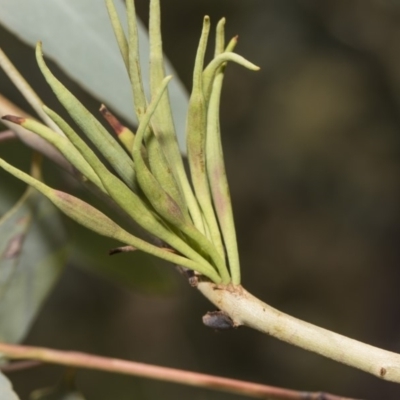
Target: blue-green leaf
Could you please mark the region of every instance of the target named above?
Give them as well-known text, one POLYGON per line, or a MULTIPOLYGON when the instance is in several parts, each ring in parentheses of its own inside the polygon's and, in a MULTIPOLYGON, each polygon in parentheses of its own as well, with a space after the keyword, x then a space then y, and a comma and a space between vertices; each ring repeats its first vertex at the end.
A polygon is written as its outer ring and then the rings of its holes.
MULTIPOLYGON (((65 1, 43 0, 0 0, 0 23, 24 41, 33 47, 39 41, 43 42, 46 48, 46 54, 58 64, 68 75, 102 102, 115 110, 128 121, 134 125, 138 123, 133 112, 131 92, 127 74, 112 28, 107 11, 103 1, 95 0, 71 0, 65 1)), ((175 77, 170 87, 170 96, 173 107, 174 119, 181 151, 185 152, 185 122, 188 103, 188 95, 182 83, 175 77)), ((141 55, 141 68, 146 92, 150 93, 148 68, 149 58, 149 42, 147 33, 143 24, 138 20, 139 44, 141 55)), ((126 30, 126 21, 123 1, 115 1, 116 11, 120 17, 122 26, 126 30)), ((166 73, 177 77, 177 74, 167 60, 166 73)))
POLYGON ((10 382, 0 371, 0 399, 5 400, 19 400, 19 398, 14 391, 10 382))
POLYGON ((56 209, 47 199, 32 188, 28 188, 22 197, 13 208, 0 219, 0 235, 2 239, 0 243, 0 339, 9 342, 19 342, 24 338, 29 329, 43 302, 58 280, 65 264, 67 254, 66 237, 62 222, 56 209))

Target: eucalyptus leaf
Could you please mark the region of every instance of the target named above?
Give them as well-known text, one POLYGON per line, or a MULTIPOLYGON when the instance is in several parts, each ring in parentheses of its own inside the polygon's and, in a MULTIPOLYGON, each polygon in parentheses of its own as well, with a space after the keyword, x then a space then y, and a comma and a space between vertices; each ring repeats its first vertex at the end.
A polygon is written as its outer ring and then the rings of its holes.
POLYGON ((19 400, 19 398, 14 391, 10 382, 0 371, 0 399, 5 400, 19 400))
POLYGON ((28 188, 22 197, 13 208, 0 219, 0 235, 2 239, 0 243, 0 339, 9 342, 19 342, 24 338, 29 329, 43 302, 58 280, 65 264, 67 254, 66 235, 58 212, 55 208, 47 199, 32 188, 28 188))
MULTIPOLYGON (((134 114, 130 87, 126 70, 117 45, 107 11, 103 1, 95 0, 0 0, 0 23, 29 45, 34 46, 39 40, 44 43, 47 55, 55 61, 73 79, 97 98, 115 110, 130 123, 137 126, 137 120, 134 114)), ((188 98, 185 88, 176 77, 171 83, 169 91, 174 113, 174 119, 181 151, 185 152, 185 140, 184 136, 188 98)), ((148 68, 149 60, 149 42, 146 30, 140 22, 138 26, 143 79, 146 93, 150 93, 148 68)), ((115 7, 126 32, 126 24, 123 1, 115 1, 115 7)), ((178 75, 167 61, 166 74, 178 75)))
POLYGON ((0 199, 0 216, 4 214, 11 208, 12 208, 14 200, 13 195, 10 190, 6 190, 9 188, 2 182, 0 184, 0 190, 1 194, 0 199))

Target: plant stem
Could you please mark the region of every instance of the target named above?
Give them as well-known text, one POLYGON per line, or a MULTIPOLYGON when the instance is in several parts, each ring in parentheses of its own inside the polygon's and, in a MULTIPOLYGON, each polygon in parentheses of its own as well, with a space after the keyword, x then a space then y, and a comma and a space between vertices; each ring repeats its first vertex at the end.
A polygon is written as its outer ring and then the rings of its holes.
POLYGON ((102 357, 78 352, 61 351, 45 348, 0 343, 0 352, 4 356, 11 359, 19 359, 38 360, 42 362, 57 364, 73 367, 84 368, 120 373, 182 384, 244 395, 255 398, 274 400, 356 400, 325 393, 302 392, 276 387, 226 378, 181 370, 140 363, 125 360, 102 357))
POLYGON ((292 317, 264 303, 252 295, 240 286, 223 287, 207 282, 200 282, 197 287, 203 295, 233 320, 235 326, 246 326, 260 331, 286 342, 372 374, 385 380, 400 383, 400 354, 393 353, 352 339, 292 317))

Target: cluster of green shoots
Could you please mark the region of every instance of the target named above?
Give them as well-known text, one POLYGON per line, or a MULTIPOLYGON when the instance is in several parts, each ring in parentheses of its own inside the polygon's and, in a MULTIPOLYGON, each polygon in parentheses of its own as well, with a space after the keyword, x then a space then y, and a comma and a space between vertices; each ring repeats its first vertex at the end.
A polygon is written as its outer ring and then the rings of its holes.
POLYGON ((43 110, 58 128, 51 127, 32 119, 6 115, 4 119, 20 125, 43 138, 57 148, 79 173, 83 180, 93 185, 117 207, 153 236, 159 239, 160 247, 142 239, 124 229, 106 215, 87 203, 69 194, 51 188, 39 180, 0 160, 0 166, 45 195, 65 214, 84 226, 102 235, 113 238, 129 246, 194 271, 218 284, 240 284, 240 268, 232 210, 221 145, 219 115, 221 90, 226 62, 233 61, 255 71, 259 68, 233 52, 237 38, 224 45, 224 19, 217 24, 214 59, 204 68, 204 59, 210 27, 209 17, 205 17, 194 66, 193 85, 188 108, 186 131, 187 153, 190 177, 186 174, 175 131, 167 88, 171 76, 165 77, 161 36, 159 0, 151 0, 149 29, 150 43, 150 74, 151 102, 146 101, 140 68, 137 25, 133 0, 126 0, 128 31, 125 35, 112 0, 107 0, 107 6, 117 40, 130 80, 134 101, 134 107, 139 123, 136 133, 124 126, 103 106, 101 111, 117 134, 113 136, 52 73, 44 61, 41 43, 37 45, 36 54, 38 65, 47 82, 72 119, 101 154, 101 159, 62 117, 44 105, 43 110))

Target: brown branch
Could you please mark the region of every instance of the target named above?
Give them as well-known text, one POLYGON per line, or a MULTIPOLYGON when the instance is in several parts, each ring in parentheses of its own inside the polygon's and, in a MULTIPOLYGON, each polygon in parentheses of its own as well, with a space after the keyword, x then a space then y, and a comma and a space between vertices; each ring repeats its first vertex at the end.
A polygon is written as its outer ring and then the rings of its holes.
POLYGON ((306 392, 302 392, 276 387, 198 373, 152 365, 117 359, 103 357, 77 352, 61 351, 45 348, 0 343, 0 353, 11 359, 37 360, 37 361, 74 367, 92 369, 124 374, 199 387, 244 395, 255 398, 274 400, 355 400, 326 393, 306 392))

